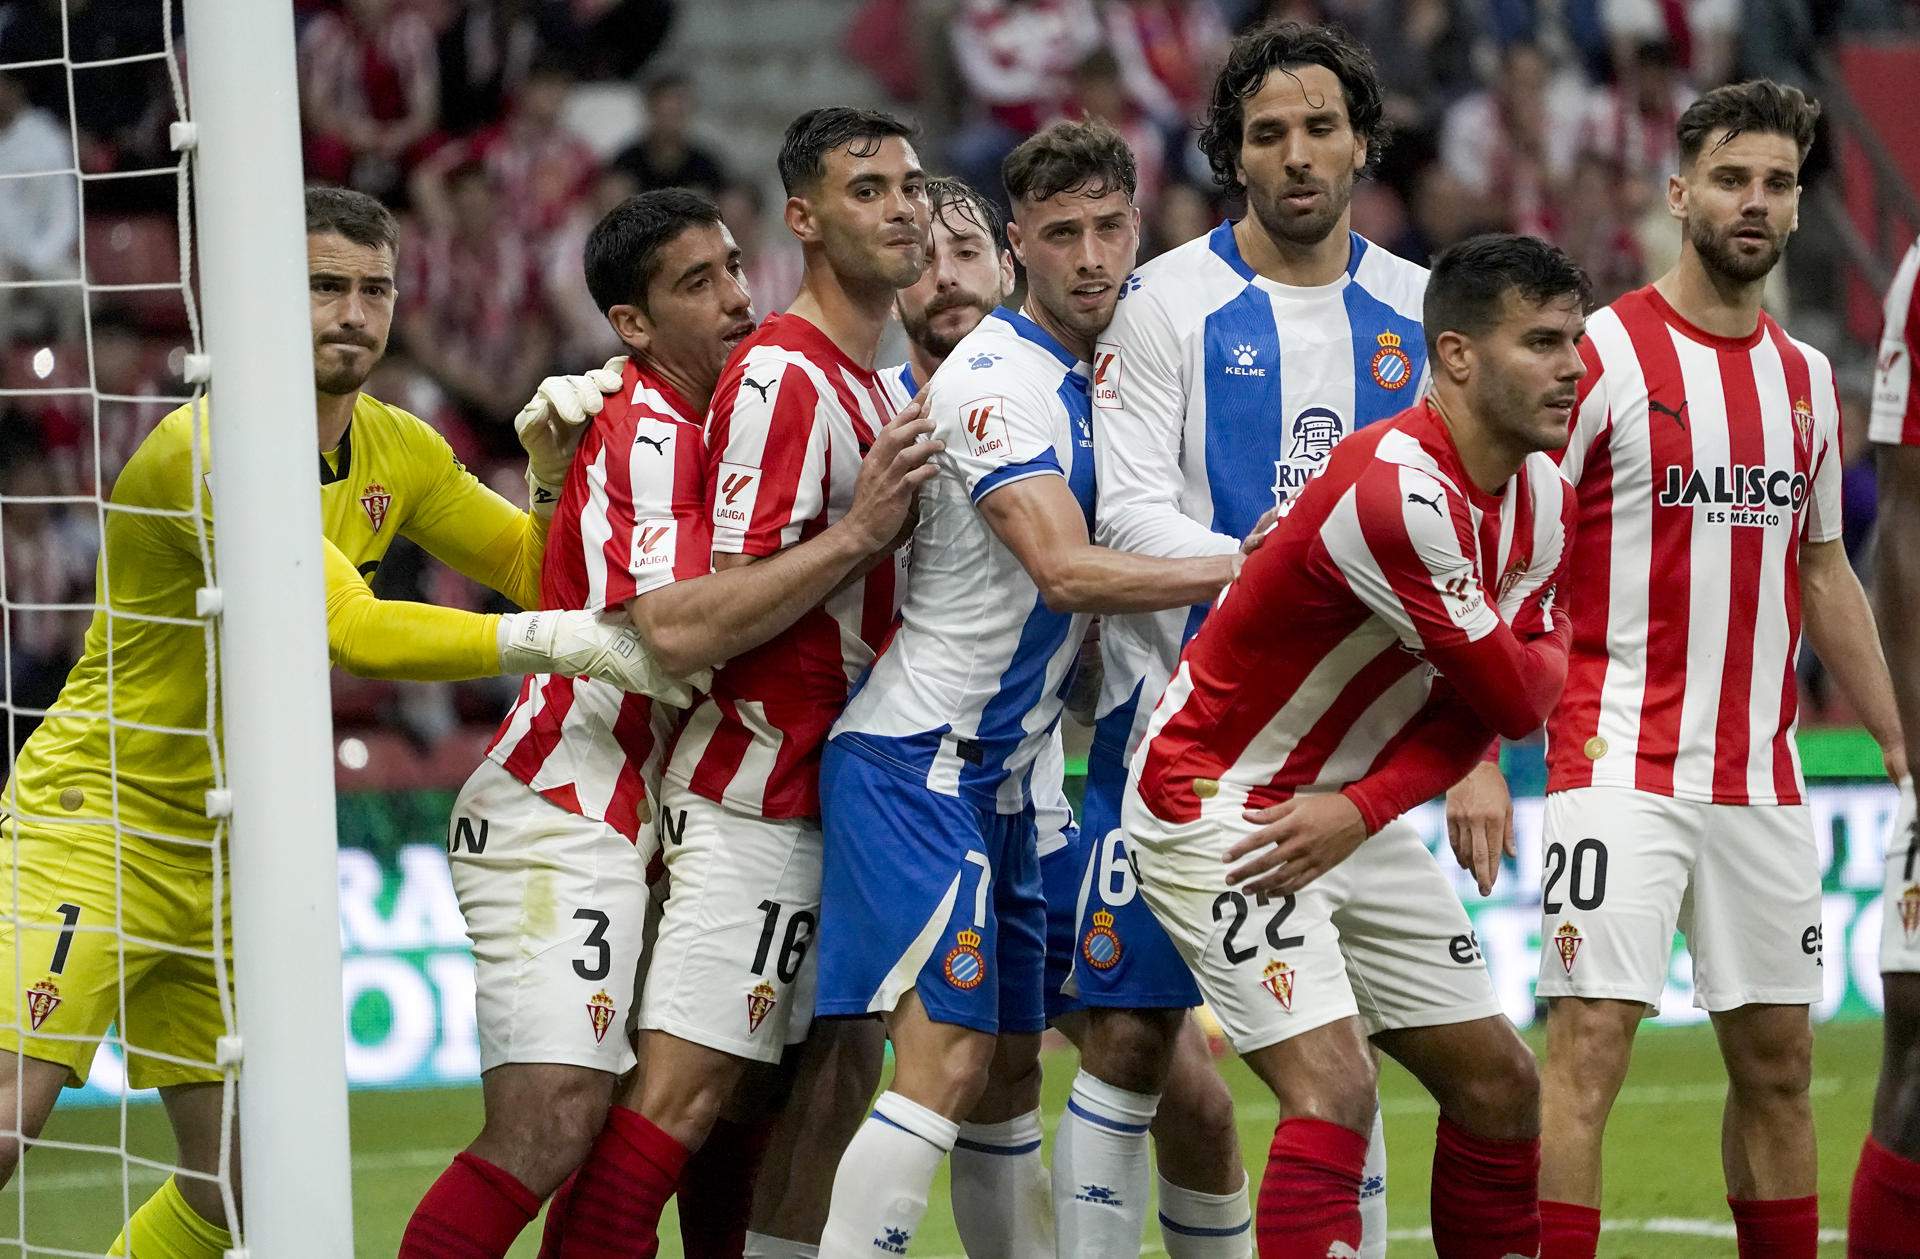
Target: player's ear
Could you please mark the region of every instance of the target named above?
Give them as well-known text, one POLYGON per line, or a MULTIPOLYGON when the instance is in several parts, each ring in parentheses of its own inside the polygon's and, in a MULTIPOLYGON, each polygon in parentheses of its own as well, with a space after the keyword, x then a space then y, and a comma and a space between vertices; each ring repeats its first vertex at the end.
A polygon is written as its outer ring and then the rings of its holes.
POLYGON ((799 196, 792 196, 787 199, 783 212, 784 221, 789 231, 804 244, 818 242, 820 235, 816 221, 807 202, 799 196))
POLYGON ((1456 330, 1448 330, 1439 334, 1434 343, 1433 360, 1436 371, 1443 374, 1449 382, 1457 386, 1464 385, 1471 372, 1473 353, 1470 339, 1456 330))
POLYGON ((1017 223, 1009 221, 1006 226, 1006 235, 1008 248, 1007 252, 1010 271, 1012 262, 1017 261, 1024 264, 1021 229, 1017 223))
POLYGON ((1667 204, 1670 216, 1678 220, 1685 220, 1687 208, 1688 185, 1683 175, 1678 172, 1669 176, 1666 191, 1667 204))
POLYGON ((650 347, 652 333, 650 323, 637 306, 622 304, 611 307, 607 312, 608 321, 623 343, 637 353, 646 353, 650 347))
POLYGON ((1003 297, 1012 293, 1016 285, 1016 276, 1014 262, 1010 247, 998 249, 1000 281, 999 291, 1003 297))

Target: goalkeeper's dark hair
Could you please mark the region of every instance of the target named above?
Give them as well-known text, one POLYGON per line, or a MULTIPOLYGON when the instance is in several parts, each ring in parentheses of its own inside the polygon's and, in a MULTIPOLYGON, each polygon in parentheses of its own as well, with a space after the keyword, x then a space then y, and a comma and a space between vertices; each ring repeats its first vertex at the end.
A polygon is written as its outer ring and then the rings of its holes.
POLYGON ((1260 91, 1273 71, 1291 72, 1314 64, 1331 71, 1340 83, 1351 130, 1366 138, 1366 169, 1376 166, 1391 135, 1384 114, 1384 99, 1375 65, 1367 49, 1338 26, 1282 22, 1268 22, 1238 36, 1231 45, 1225 65, 1215 79, 1199 142, 1217 184, 1233 197, 1247 191, 1236 173, 1242 147, 1246 102, 1260 91))
POLYGON ((379 200, 362 192, 336 186, 314 185, 305 189, 305 219, 307 235, 335 234, 366 248, 383 248, 397 252, 398 229, 394 217, 379 200))
POLYGON ((1709 137, 1720 130, 1726 133, 1715 146, 1716 150, 1744 133, 1768 133, 1785 135, 1793 140, 1803 162, 1814 141, 1822 105, 1798 88, 1763 78, 1717 87, 1695 100, 1681 115, 1676 128, 1681 168, 1690 168, 1699 157, 1709 137))
POLYGON ((660 266, 660 253, 689 227, 722 223, 717 205, 703 193, 676 187, 649 191, 627 198, 603 216, 590 232, 584 245, 584 266, 588 290, 603 313, 618 305, 633 305, 648 314, 647 294, 660 266))
POLYGON ((1129 146, 1116 130, 1104 122, 1089 119, 1056 121, 1020 143, 1002 162, 1002 179, 1010 203, 1017 207, 1025 200, 1042 201, 1063 193, 1074 193, 1096 199, 1121 190, 1132 200, 1138 183, 1136 160, 1129 146))
POLYGON ((1438 337, 1449 330, 1477 337, 1500 322, 1507 293, 1516 293, 1530 303, 1541 304, 1566 295, 1575 295, 1583 312, 1591 303, 1591 287, 1587 275, 1563 250, 1537 237, 1502 233, 1473 236, 1446 248, 1434 261, 1425 292, 1422 318, 1427 355, 1433 356, 1438 337))
POLYGON ((944 225, 951 231, 961 231, 970 226, 986 235, 996 252, 1004 250, 1004 219, 997 205, 961 179, 949 176, 929 178, 926 187, 932 221, 944 225))
POLYGON ((841 107, 824 107, 805 112, 788 125, 778 157, 778 168, 784 190, 790 197, 810 188, 825 174, 826 155, 844 146, 853 157, 872 157, 886 139, 896 137, 911 141, 918 130, 911 124, 882 111, 841 107))

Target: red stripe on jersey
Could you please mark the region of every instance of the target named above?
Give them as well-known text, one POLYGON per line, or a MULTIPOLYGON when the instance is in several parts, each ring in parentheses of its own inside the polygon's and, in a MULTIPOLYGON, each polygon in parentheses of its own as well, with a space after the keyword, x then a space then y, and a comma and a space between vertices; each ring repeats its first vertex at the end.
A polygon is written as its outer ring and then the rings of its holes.
MULTIPOLYGON (((1788 641, 1779 719, 1774 738, 1773 774, 1778 801, 1783 804, 1798 804, 1802 799, 1791 743, 1792 729, 1797 718, 1798 682, 1794 667, 1801 640, 1801 592, 1798 566, 1801 529, 1795 528, 1788 538, 1784 559, 1785 572, 1783 584, 1788 641)), ((1781 358, 1789 399, 1812 399, 1811 372, 1804 353, 1794 345, 1777 323, 1763 315, 1769 336, 1781 358)), ((1810 461, 1801 468, 1808 474, 1810 488, 1818 466, 1810 461)), ((1808 456, 1796 442, 1796 462, 1808 456)), ((1812 511, 1811 490, 1803 512, 1812 511)), ((1821 459, 1838 452, 1822 452, 1821 459)), ((1834 407, 1838 415, 1837 389, 1834 407)))
MULTIPOLYGON (((526 733, 513 747, 501 766, 522 782, 531 784, 544 764, 561 742, 564 734, 563 725, 575 699, 573 678, 539 675, 545 679, 540 691, 541 707, 534 715, 526 733)), ((503 731, 513 720, 514 714, 510 712, 503 726, 503 731)), ((537 678, 528 678, 529 690, 537 678)))
MULTIPOLYGON (((1735 528, 1731 529, 1728 610, 1716 722, 1713 791, 1715 799, 1744 801, 1748 796, 1747 767, 1750 744, 1755 632, 1759 616, 1760 578, 1765 537, 1759 529, 1735 528)), ((1761 412, 1750 349, 1716 349, 1716 362, 1727 421, 1730 463, 1737 466, 1760 467, 1766 464, 1765 420, 1761 412)))
POLYGON ((1920 342, 1920 275, 1909 288, 1902 339, 1908 360, 1909 380, 1901 426, 1900 443, 1904 445, 1920 445, 1920 391, 1914 359, 1916 344, 1920 342))
MULTIPOLYGON (((613 793, 605 809, 605 821, 623 834, 637 835, 644 823, 641 813, 641 805, 646 795, 646 786, 638 765, 630 757, 621 763, 616 775, 613 793)), ((622 704, 612 730, 615 741, 625 748, 643 746, 652 747, 654 743, 650 706, 629 701, 622 704)))
MULTIPOLYGON (((1645 682, 1641 709, 1635 786, 1642 790, 1671 796, 1686 686, 1691 599, 1691 512, 1656 510, 1652 513, 1645 682)), ((1692 441, 1685 414, 1686 391, 1669 325, 1647 299, 1630 296, 1615 306, 1641 368, 1650 399, 1673 412, 1650 412, 1647 421, 1653 468, 1675 469, 1682 485, 1694 472, 1692 441)), ((1581 593, 1593 584, 1582 573, 1581 593)))
MULTIPOLYGON (((1366 546, 1413 624, 1451 624, 1451 615, 1410 537, 1405 518, 1408 505, 1398 476, 1363 476, 1354 488, 1356 509, 1366 546)), ((1456 494, 1447 494, 1447 505, 1457 544, 1470 559, 1475 552, 1469 506, 1456 494)), ((1451 641, 1464 638, 1457 630, 1451 641)))
MULTIPOLYGON (((741 768, 746 752, 753 745, 753 735, 741 721, 732 700, 718 693, 719 678, 716 678, 716 693, 707 701, 717 707, 722 719, 714 729, 691 772, 688 785, 695 793, 718 801, 741 768)), ((734 662, 729 662, 726 670, 732 670, 734 662)), ((682 726, 682 737, 688 727, 682 726)))
POLYGON ((1356 724, 1379 699, 1409 673, 1413 666, 1407 653, 1397 641, 1382 650, 1358 670, 1302 736, 1260 794, 1261 803, 1276 803, 1291 796, 1299 784, 1319 782, 1327 763, 1356 724))
POLYGON ((1610 657, 1607 634, 1613 574, 1612 500, 1613 470, 1611 444, 1604 436, 1588 454, 1579 494, 1578 519, 1566 567, 1569 574, 1578 574, 1577 589, 1565 592, 1573 629, 1567 683, 1549 724, 1548 739, 1550 790, 1592 785, 1594 761, 1585 754, 1586 742, 1598 733, 1602 690, 1610 657))

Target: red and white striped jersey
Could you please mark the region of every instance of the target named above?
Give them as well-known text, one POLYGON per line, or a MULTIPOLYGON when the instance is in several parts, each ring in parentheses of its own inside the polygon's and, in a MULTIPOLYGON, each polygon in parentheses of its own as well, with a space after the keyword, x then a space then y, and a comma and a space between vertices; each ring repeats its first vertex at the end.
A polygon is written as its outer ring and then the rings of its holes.
MULTIPOLYGON (((706 461, 703 430, 686 416, 694 410, 662 378, 629 359, 621 393, 610 398, 585 433, 568 474, 549 537, 542 573, 542 607, 617 611, 639 595, 711 571, 710 531, 705 494, 706 461)), ((598 680, 540 674, 528 676, 488 750, 489 757, 547 799, 579 815, 603 821, 635 841, 652 815, 647 799, 657 779, 661 754, 680 711, 598 680)))
POLYGON ((1913 389, 1913 358, 1920 335, 1920 310, 1915 307, 1920 298, 1920 240, 1916 240, 1901 261, 1884 301, 1884 325, 1880 342, 1868 436, 1871 442, 1890 445, 1920 445, 1920 394, 1913 389))
MULTIPOLYGON (((817 535, 849 510, 862 455, 895 410, 879 377, 847 357, 823 332, 802 318, 788 314, 769 317, 734 353, 717 386, 707 419, 706 501, 710 504, 714 554, 765 557, 817 535)), ((868 669, 894 625, 905 584, 904 555, 896 555, 840 589, 781 634, 717 669, 712 690, 689 714, 669 756, 666 779, 727 807, 767 818, 817 817, 819 752, 855 681, 868 669)))
POLYGON ((1579 491, 1582 509, 1570 570, 1574 639, 1565 692, 1548 725, 1548 791, 1603 784, 1701 802, 1760 805, 1798 803, 1803 791, 1794 733, 1798 699, 1795 664, 1800 641, 1799 546, 1840 538, 1842 466, 1837 396, 1831 365, 1820 352, 1791 338, 1764 312, 1750 337, 1717 337, 1686 323, 1651 286, 1627 294, 1589 319, 1582 353, 1589 367, 1562 466, 1579 491))
POLYGON ((1352 434, 1335 446, 1324 471, 1304 488, 1190 641, 1149 725, 1131 771, 1142 801, 1159 819, 1175 823, 1277 803, 1300 791, 1337 791, 1381 768, 1414 731, 1440 671, 1476 711, 1503 713, 1492 725, 1512 727, 1514 708, 1532 713, 1518 724, 1538 723, 1553 692, 1516 706, 1529 656, 1519 643, 1553 633, 1552 603, 1565 558, 1575 496, 1548 456, 1531 454, 1498 496, 1483 491, 1467 477, 1439 412, 1426 403, 1352 434))

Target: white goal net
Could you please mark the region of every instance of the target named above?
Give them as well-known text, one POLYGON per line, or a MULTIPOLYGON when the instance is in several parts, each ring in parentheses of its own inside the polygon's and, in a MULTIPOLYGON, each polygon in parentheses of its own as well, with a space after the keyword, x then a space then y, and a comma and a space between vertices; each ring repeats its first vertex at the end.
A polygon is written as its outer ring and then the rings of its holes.
MULTIPOLYGON (((185 16, 173 0, 117 0, 113 3, 0 4, 0 667, 9 784, 0 804, 0 1023, 7 1049, 0 1128, 11 1178, 0 1198, 0 1255, 102 1255, 149 1196, 169 1181, 234 1221, 244 1051, 229 955, 230 791, 218 715, 235 713, 218 661, 238 659, 230 619, 241 590, 220 588, 209 516, 219 459, 206 448, 206 407, 194 404, 141 451, 168 413, 205 397, 211 364, 243 362, 230 339, 222 361, 203 346, 196 223, 208 227, 201 167, 204 146, 219 139, 188 101, 231 94, 188 91, 185 16), (203 1137, 183 1154, 169 1115, 203 1137), (152 1085, 171 1093, 166 1108, 154 1103, 152 1085)), ((253 54, 236 26, 231 47, 195 50, 195 75, 253 54)), ((292 112, 291 55, 283 93, 262 107, 292 112)))

